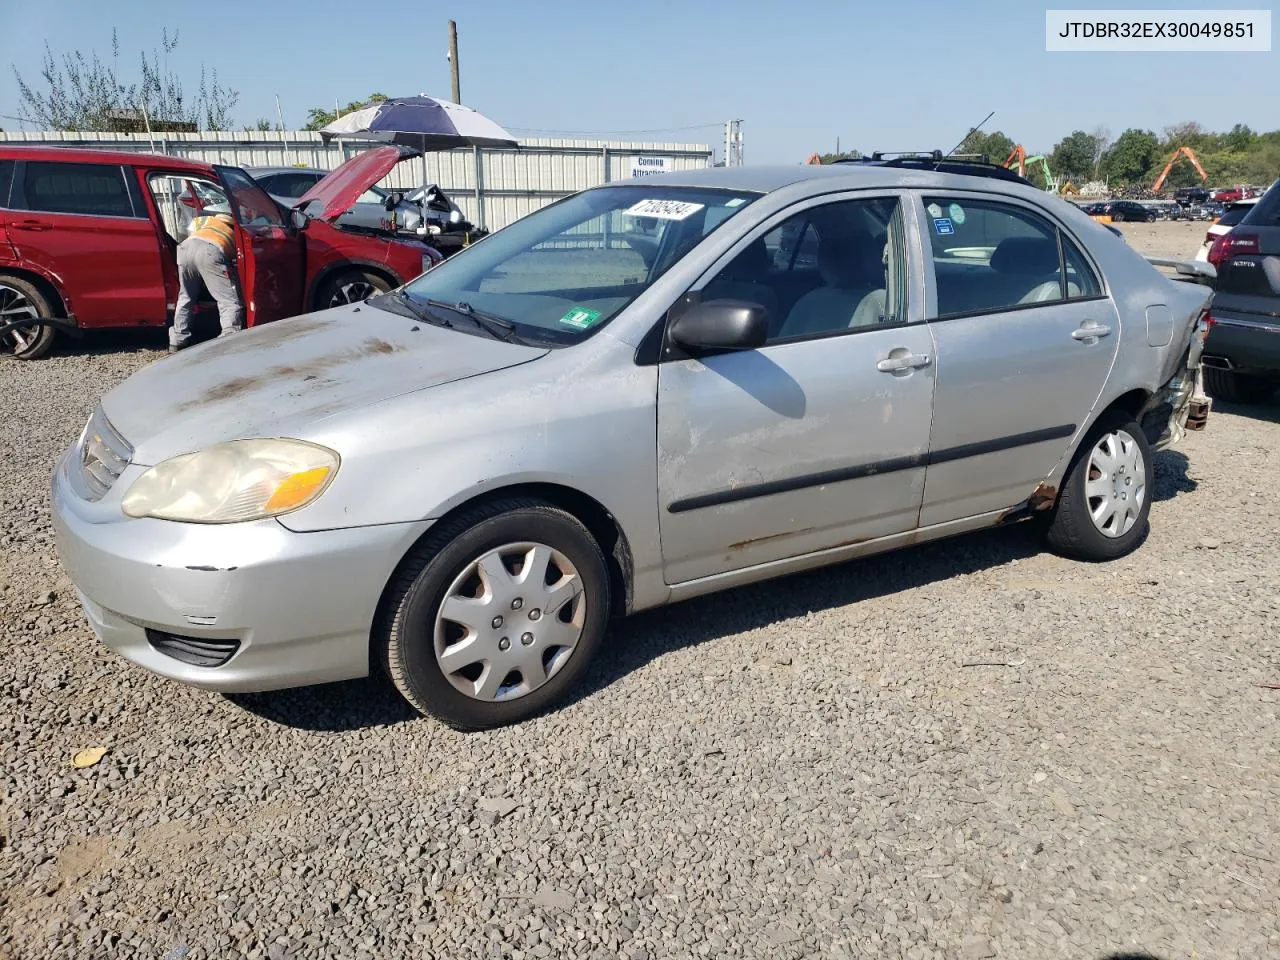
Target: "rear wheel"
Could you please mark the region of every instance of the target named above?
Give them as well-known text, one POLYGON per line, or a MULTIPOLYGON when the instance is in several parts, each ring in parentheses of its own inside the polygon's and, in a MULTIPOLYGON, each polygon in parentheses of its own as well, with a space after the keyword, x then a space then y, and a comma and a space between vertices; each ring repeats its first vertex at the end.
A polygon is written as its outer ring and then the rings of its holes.
POLYGON ((1260 403, 1266 401, 1276 389, 1277 381, 1257 376, 1237 373, 1212 367, 1203 367, 1205 389, 1213 397, 1232 403, 1260 403))
MULTIPOLYGON (((52 305, 44 294, 35 286, 27 281, 14 277, 0 276, 0 325, 23 319, 50 318, 56 316, 52 305)), ((46 354, 51 348, 56 337, 56 329, 48 326, 30 326, 12 329, 0 335, 0 353, 19 359, 27 360, 36 359, 46 354)))
POLYGON ((1157 220, 1157 215, 1153 212, 1147 214, 1147 222, 1153 222, 1157 220))
POLYGON ((415 708, 461 730, 487 729, 523 720, 558 702, 576 685, 602 641, 610 611, 609 577, 603 552, 584 525, 569 513, 540 501, 515 498, 482 506, 447 523, 407 562, 391 585, 384 609, 384 666, 400 692, 415 708))
POLYGON ((1140 426, 1126 414, 1117 414, 1101 420, 1088 434, 1067 474, 1059 499, 1048 526, 1047 539, 1054 549, 1065 556, 1088 561, 1103 561, 1121 557, 1135 549, 1145 536, 1150 506, 1149 484, 1151 455, 1148 442, 1140 426))
POLYGON ((1112 222, 1123 222, 1125 219, 1124 213, 1117 211, 1112 214, 1112 222))
POLYGON ((393 286, 383 276, 372 271, 357 269, 345 269, 336 272, 320 285, 315 298, 315 309, 322 310, 353 303, 359 303, 377 294, 389 291, 393 286))

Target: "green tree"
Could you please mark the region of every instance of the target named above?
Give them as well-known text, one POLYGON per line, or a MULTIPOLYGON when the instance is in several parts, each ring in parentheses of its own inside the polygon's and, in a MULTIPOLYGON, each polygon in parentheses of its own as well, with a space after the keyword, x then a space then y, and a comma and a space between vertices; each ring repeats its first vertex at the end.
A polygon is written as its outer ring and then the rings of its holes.
POLYGON ((1121 134, 1102 159, 1102 172, 1112 185, 1139 183, 1150 174, 1159 157, 1160 141, 1153 132, 1130 127, 1121 134))
POLYGON ((251 125, 244 126, 243 130, 247 132, 257 132, 280 131, 283 129, 278 122, 274 122, 266 118, 259 118, 251 125))
MULTIPOLYGON (((311 131, 319 130, 336 120, 339 115, 324 108, 310 108, 308 112, 308 120, 303 129, 311 131)), ((375 92, 362 101, 353 101, 347 104, 341 111, 341 115, 353 112, 376 103, 382 102, 389 99, 385 94, 375 92)))
POLYGON ((823 164, 829 164, 841 160, 849 159, 854 160, 860 159, 864 156, 859 150, 846 150, 839 153, 825 153, 820 156, 820 162, 823 164))
POLYGON ((990 133, 976 131, 969 134, 955 152, 959 154, 984 154, 991 163, 1003 164, 1016 145, 1014 141, 1001 131, 994 131, 990 133))
POLYGON ((1048 159, 1056 176, 1064 180, 1070 180, 1079 185, 1093 178, 1097 156, 1099 152, 1098 136, 1081 130, 1076 130, 1063 139, 1055 146, 1048 159))
POLYGON ((120 48, 117 33, 113 28, 110 61, 105 61, 95 52, 74 51, 56 56, 47 43, 39 80, 29 82, 14 68, 19 93, 19 116, 41 129, 65 131, 108 131, 133 132, 149 124, 154 128, 186 125, 211 130, 229 129, 239 93, 220 84, 216 71, 199 66, 199 80, 195 97, 187 95, 182 78, 169 67, 169 58, 178 46, 179 34, 162 31, 161 50, 141 54, 138 80, 126 84, 118 67, 120 48))
POLYGON ((1255 144, 1258 138, 1257 134, 1248 126, 1237 122, 1228 133, 1222 135, 1223 144, 1229 150, 1236 152, 1244 152, 1250 150, 1255 144))

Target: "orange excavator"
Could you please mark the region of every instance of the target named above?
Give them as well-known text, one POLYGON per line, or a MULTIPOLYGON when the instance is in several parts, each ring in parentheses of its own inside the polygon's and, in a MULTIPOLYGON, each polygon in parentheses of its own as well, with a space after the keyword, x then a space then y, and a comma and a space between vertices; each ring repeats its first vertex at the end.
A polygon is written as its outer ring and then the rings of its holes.
POLYGON ((1152 186, 1153 192, 1159 192, 1163 186, 1173 167, 1180 157, 1184 157, 1189 160, 1196 170, 1204 184, 1208 182, 1208 175, 1193 150, 1186 146, 1180 146, 1169 159, 1161 173, 1152 186))

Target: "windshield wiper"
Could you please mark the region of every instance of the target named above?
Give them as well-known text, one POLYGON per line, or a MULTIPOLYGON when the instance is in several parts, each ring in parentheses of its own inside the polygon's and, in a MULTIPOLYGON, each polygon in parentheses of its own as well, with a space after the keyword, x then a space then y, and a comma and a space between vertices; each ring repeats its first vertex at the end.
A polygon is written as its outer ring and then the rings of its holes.
POLYGON ((451 303, 433 299, 429 299, 425 302, 430 306, 451 310, 465 316, 490 335, 501 340, 508 341, 518 337, 516 325, 501 317, 474 309, 470 304, 463 302, 451 303))
POLYGON ((452 329, 455 325, 446 318, 424 309, 422 304, 411 297, 403 290, 396 290, 384 295, 386 299, 392 303, 399 305, 406 314, 422 321, 452 329))

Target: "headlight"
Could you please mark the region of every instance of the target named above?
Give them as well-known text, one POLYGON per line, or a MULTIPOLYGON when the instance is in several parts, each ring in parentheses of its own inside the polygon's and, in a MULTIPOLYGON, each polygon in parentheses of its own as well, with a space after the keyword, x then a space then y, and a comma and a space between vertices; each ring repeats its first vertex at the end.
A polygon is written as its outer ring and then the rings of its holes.
POLYGON ((338 454, 326 448, 297 440, 275 439, 250 439, 221 443, 199 452, 176 457, 150 468, 133 483, 121 501, 125 515, 200 523, 234 523, 279 515, 299 508, 319 497, 340 466, 338 454))

